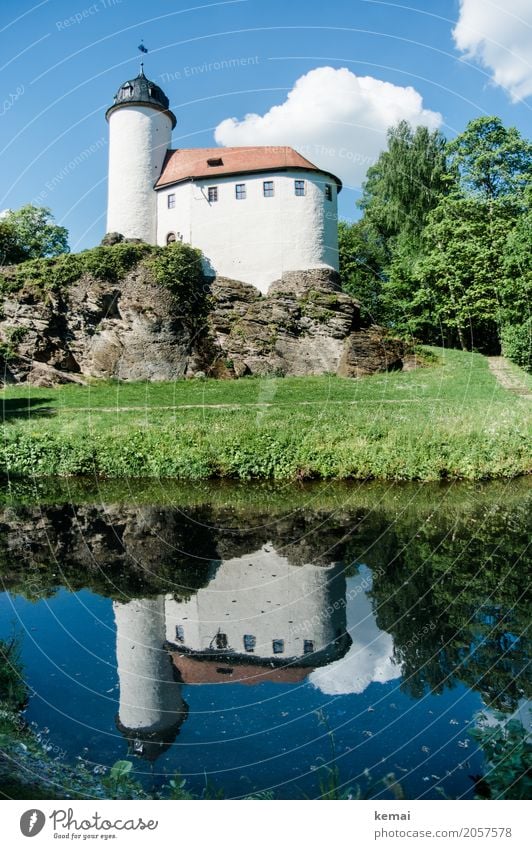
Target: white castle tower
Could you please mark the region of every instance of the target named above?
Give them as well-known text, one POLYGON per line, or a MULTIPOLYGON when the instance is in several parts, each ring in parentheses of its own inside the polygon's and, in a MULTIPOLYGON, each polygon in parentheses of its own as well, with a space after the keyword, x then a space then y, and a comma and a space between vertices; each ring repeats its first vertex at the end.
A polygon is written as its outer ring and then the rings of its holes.
POLYGON ((132 752, 150 760, 155 759, 175 738, 187 714, 187 708, 181 696, 181 685, 178 680, 170 658, 164 647, 166 633, 164 596, 151 599, 137 599, 126 603, 114 602, 117 644, 116 648, 120 695, 117 727, 128 740, 132 752))
POLYGON ((109 156, 107 232, 117 232, 128 238, 138 238, 150 244, 156 244, 157 224, 157 197, 154 186, 160 175, 171 140, 171 134, 176 122, 175 116, 169 109, 169 101, 161 88, 146 78, 141 64, 141 71, 137 77, 122 84, 114 98, 114 104, 105 112, 109 125, 109 156))

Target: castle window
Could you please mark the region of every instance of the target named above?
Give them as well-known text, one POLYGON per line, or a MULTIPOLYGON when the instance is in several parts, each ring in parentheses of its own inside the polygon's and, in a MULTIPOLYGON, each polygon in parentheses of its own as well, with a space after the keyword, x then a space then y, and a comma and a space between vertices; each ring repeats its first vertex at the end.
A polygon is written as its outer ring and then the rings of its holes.
POLYGON ((208 199, 209 203, 217 202, 218 200, 218 187, 209 187, 208 190, 208 199))
POLYGON ((167 199, 167 206, 170 210, 171 209, 175 208, 175 194, 168 194, 167 199))
POLYGON ((303 642, 303 646, 304 654, 311 653, 313 653, 314 649, 314 642, 311 640, 304 640, 303 642))
POLYGON ((274 654, 283 653, 284 651, 284 640, 282 639, 274 639, 272 645, 274 654))
POLYGON ((236 199, 246 199, 246 184, 236 184, 235 189, 235 195, 236 199))
POLYGON ((176 242, 176 237, 175 233, 171 232, 167 234, 166 240, 166 244, 168 245, 173 243, 176 242))
POLYGON ((246 652, 252 652, 255 650, 256 642, 256 637, 252 635, 244 635, 243 639, 244 647, 246 652))
POLYGON ((325 184, 325 197, 327 201, 332 201, 332 185, 330 184, 325 184))
POLYGON ((274 195, 274 182, 272 181, 264 181, 263 184, 263 193, 264 197, 273 197, 274 195))
POLYGON ((305 181, 303 180, 295 180, 294 183, 295 195, 298 196, 304 196, 305 194, 305 181))
POLYGON ((223 160, 220 158, 209 158, 211 159, 207 159, 207 162, 208 166, 213 167, 218 167, 223 165, 223 160))
POLYGON ((184 640, 184 629, 182 625, 177 625, 175 631, 175 635, 176 641, 181 642, 185 641, 184 640))

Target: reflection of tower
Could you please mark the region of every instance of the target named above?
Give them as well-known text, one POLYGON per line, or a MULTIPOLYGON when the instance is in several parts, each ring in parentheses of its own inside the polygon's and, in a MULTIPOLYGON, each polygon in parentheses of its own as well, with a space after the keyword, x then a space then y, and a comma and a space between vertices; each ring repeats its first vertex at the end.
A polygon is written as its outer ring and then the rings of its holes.
POLYGON ((342 563, 332 563, 328 566, 294 565, 269 544, 250 554, 223 561, 208 587, 202 588, 189 600, 181 602, 166 598, 167 641, 184 683, 239 680, 254 684, 264 680, 300 680, 315 667, 324 665, 343 656, 351 642, 345 627, 345 582, 342 563))
POLYGON ((152 761, 173 742, 188 711, 181 695, 181 685, 177 679, 170 657, 164 649, 165 629, 164 596, 153 599, 133 600, 126 604, 113 602, 117 634, 117 666, 119 678, 120 700, 117 726, 128 740, 131 751, 152 761))

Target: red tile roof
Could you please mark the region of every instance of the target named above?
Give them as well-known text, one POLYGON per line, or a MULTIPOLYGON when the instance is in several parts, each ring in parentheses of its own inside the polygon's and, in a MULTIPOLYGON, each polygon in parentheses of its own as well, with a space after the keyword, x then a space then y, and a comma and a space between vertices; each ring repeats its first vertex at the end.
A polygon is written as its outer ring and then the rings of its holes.
POLYGON ((292 148, 284 146, 265 146, 261 147, 228 147, 181 149, 167 151, 161 174, 156 184, 157 188, 192 179, 209 178, 214 179, 218 176, 267 172, 289 169, 298 169, 314 171, 328 175, 336 182, 340 191, 342 184, 338 177, 319 168, 292 148))
POLYGON ((276 683, 298 683, 304 680, 307 675, 314 670, 310 667, 298 667, 291 665, 280 667, 272 667, 267 664, 248 664, 242 663, 232 664, 225 660, 210 660, 182 654, 178 652, 171 652, 171 657, 175 666, 179 671, 184 684, 229 683, 238 682, 242 684, 253 685, 268 681, 276 683))

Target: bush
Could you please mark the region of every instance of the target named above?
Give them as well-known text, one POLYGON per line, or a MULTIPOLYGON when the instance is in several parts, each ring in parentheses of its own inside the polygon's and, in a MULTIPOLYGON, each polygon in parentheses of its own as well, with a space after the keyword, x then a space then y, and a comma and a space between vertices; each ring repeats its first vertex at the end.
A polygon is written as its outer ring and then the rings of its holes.
POLYGON ((532 374, 532 320, 530 317, 525 323, 518 325, 507 325, 502 328, 501 335, 501 341, 502 353, 509 359, 528 372, 532 374))
POLYGON ((116 283, 121 279, 134 267, 154 250, 152 246, 142 243, 126 243, 122 242, 109 246, 101 246, 85 251, 79 255, 82 262, 83 271, 100 280, 116 283))
POLYGON ((119 282, 135 267, 144 260, 155 281, 172 292, 180 312, 196 321, 198 317, 203 320, 209 309, 208 287, 202 272, 202 255, 200 251, 186 244, 176 243, 167 247, 158 247, 140 243, 121 242, 116 244, 89 249, 78 254, 64 254, 58 257, 33 259, 10 268, 0 276, 0 293, 7 294, 29 289, 37 296, 41 297, 47 292, 59 293, 69 288, 86 273, 99 280, 114 284, 119 282))
POLYGON ((175 242, 164 248, 157 249, 153 257, 147 262, 149 268, 153 271, 156 282, 170 290, 175 297, 177 305, 184 314, 192 319, 194 323, 202 322, 209 310, 210 304, 209 289, 203 274, 201 251, 183 243, 175 242))

